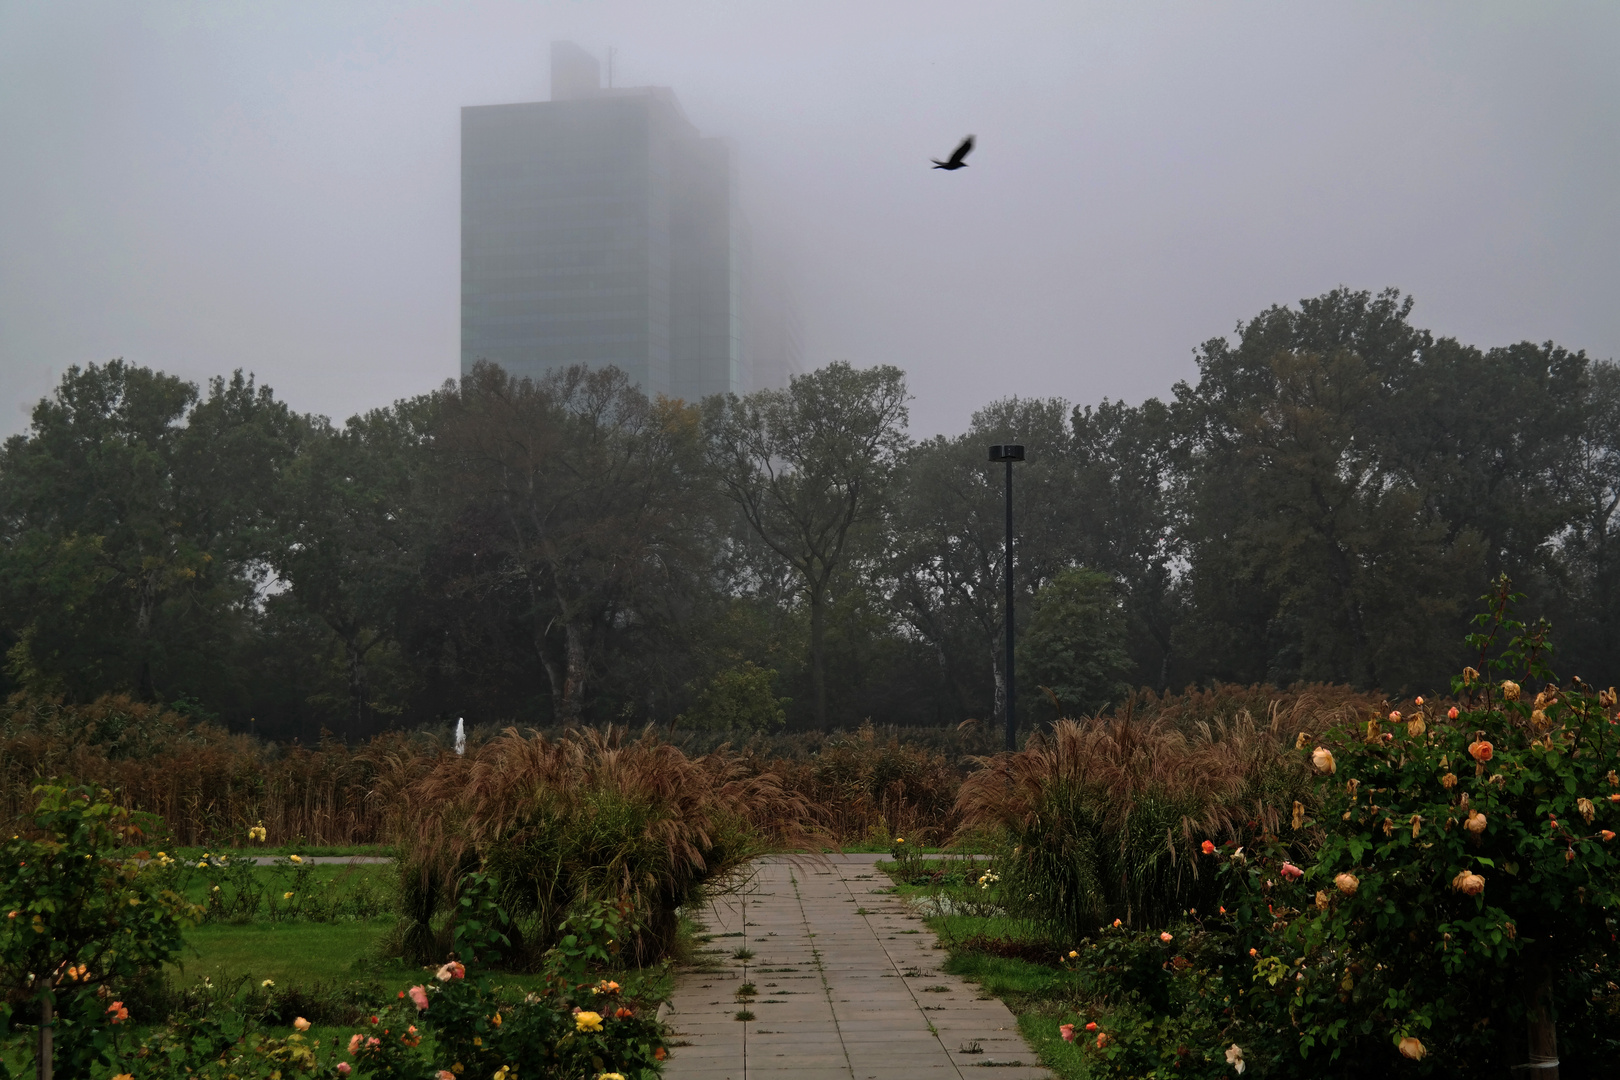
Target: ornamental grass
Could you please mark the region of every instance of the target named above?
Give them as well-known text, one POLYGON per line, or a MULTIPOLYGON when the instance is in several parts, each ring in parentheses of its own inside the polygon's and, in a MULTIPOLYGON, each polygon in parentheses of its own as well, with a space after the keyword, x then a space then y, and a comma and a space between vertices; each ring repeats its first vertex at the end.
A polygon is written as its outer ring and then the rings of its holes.
POLYGON ((388 806, 372 796, 383 777, 412 770, 436 753, 436 740, 421 734, 389 733, 354 748, 330 737, 311 747, 274 745, 119 694, 83 706, 17 696, 0 706, 0 818, 12 823, 24 819, 33 807, 35 784, 59 778, 110 789, 117 805, 160 815, 177 844, 223 847, 245 844, 248 830, 261 823, 278 844, 349 845, 385 842, 388 806))
POLYGON ((405 881, 415 910, 404 938, 410 950, 430 957, 447 952, 449 926, 433 922, 433 912, 452 908, 468 874, 477 869, 495 879, 501 906, 512 915, 519 938, 514 950, 532 958, 549 943, 564 915, 593 899, 628 903, 639 926, 633 945, 638 962, 664 954, 675 944, 677 909, 695 903, 703 890, 727 884, 757 855, 819 844, 811 807, 803 796, 785 790, 776 775, 751 771, 739 754, 724 750, 691 757, 649 732, 633 739, 616 729, 571 731, 557 738, 510 729, 461 756, 443 754, 421 775, 389 797, 397 808, 405 881))
POLYGON ((1365 711, 1379 699, 1338 687, 1314 686, 1291 691, 1223 686, 1213 690, 1168 696, 1137 695, 1113 714, 1058 721, 1051 730, 1032 736, 1024 750, 980 759, 982 768, 964 780, 956 805, 962 834, 987 830, 1002 839, 1003 894, 1015 911, 1022 911, 1055 936, 1078 937, 1117 917, 1135 927, 1165 925, 1189 909, 1216 903, 1216 885, 1197 860, 1202 841, 1288 831, 1295 802, 1313 803, 1308 771, 1291 747, 1365 711))

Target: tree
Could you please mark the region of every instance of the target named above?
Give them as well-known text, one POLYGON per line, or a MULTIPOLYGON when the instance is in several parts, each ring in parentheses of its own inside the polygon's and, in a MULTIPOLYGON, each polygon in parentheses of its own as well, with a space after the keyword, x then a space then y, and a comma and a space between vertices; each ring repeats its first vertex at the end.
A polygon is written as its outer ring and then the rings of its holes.
POLYGON ((649 401, 620 370, 576 367, 548 373, 537 381, 512 377, 496 367, 480 363, 446 399, 444 416, 434 433, 440 499, 459 506, 454 527, 469 529, 487 548, 473 550, 477 566, 463 582, 472 601, 515 589, 519 620, 549 683, 556 718, 569 724, 580 720, 593 662, 610 630, 644 619, 654 592, 677 584, 703 557, 704 520, 697 411, 675 400, 649 401))
POLYGON ((1126 649, 1126 617, 1118 585, 1109 575, 1077 566, 1060 572, 1035 595, 1032 615, 1018 642, 1018 664, 1024 679, 1048 691, 1056 703, 1056 718, 1092 714, 1130 693, 1133 665, 1126 649))
MULTIPOLYGON (((1011 399, 996 402, 973 414, 969 432, 951 439, 940 435, 914 446, 906 457, 904 481, 897 489, 888 571, 894 580, 893 602, 901 618, 937 649, 944 665, 962 688, 964 704, 976 697, 963 686, 990 678, 992 712, 1002 715, 1005 701, 1005 672, 1003 667, 1005 520, 1004 472, 986 459, 987 447, 995 442, 1026 444, 1028 459, 1018 466, 1014 490, 1016 588, 1026 601, 1077 555, 1077 517, 1084 506, 1075 489, 1067 402, 1057 399, 1011 399)), ((1028 604, 1019 605, 1027 621, 1028 604)))
POLYGON ((366 730, 372 695, 366 660, 381 647, 398 642, 400 609, 408 605, 421 577, 428 527, 418 494, 438 400, 430 396, 352 418, 340 431, 321 420, 312 422, 299 454, 282 475, 277 537, 269 558, 292 600, 319 618, 342 646, 346 678, 347 716, 356 733, 366 730))
POLYGON ((1417 421, 1402 391, 1435 343, 1405 322, 1412 304, 1391 291, 1377 297, 1341 290, 1302 304, 1299 313, 1275 307, 1243 327, 1236 350, 1223 340, 1206 343, 1200 355, 1201 380, 1196 389, 1180 384, 1175 407, 1188 461, 1186 538, 1200 675, 1246 682, 1339 681, 1394 689, 1440 675, 1452 661, 1459 597, 1482 570, 1480 536, 1465 523, 1448 521, 1403 443, 1403 429, 1417 421))
POLYGON ((133 689, 145 699, 206 691, 217 700, 228 695, 234 648, 245 635, 256 586, 264 577, 268 535, 276 518, 275 475, 293 451, 298 427, 286 407, 241 374, 211 381, 206 398, 190 383, 116 360, 68 370, 54 396, 37 404, 29 432, 9 439, 0 458, 0 584, 8 610, 24 614, 9 658, 12 675, 36 689, 90 697, 109 689, 133 689))
POLYGON ((711 398, 704 404, 709 467, 720 491, 736 505, 745 522, 774 554, 792 568, 810 611, 810 646, 815 722, 827 726, 825 660, 827 607, 832 579, 850 556, 853 538, 881 522, 891 481, 906 447, 907 395, 903 372, 889 365, 861 371, 840 362, 792 379, 788 389, 711 398))

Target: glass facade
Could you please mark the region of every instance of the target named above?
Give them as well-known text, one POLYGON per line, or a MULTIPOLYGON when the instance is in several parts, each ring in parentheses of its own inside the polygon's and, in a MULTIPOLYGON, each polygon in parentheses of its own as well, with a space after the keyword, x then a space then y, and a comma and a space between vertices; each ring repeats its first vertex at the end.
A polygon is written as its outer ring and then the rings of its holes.
POLYGON ((744 356, 743 326, 746 231, 737 209, 731 153, 723 141, 700 138, 669 91, 656 88, 603 89, 595 85, 594 62, 569 45, 553 51, 553 98, 551 102, 471 107, 462 111, 462 368, 487 359, 522 377, 575 364, 620 366, 649 393, 696 399, 716 392, 752 390, 744 356))

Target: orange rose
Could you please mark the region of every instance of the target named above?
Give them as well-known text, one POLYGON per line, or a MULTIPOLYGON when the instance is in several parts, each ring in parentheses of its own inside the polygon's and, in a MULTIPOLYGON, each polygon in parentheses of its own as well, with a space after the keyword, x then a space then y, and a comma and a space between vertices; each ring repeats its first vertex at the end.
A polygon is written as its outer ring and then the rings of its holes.
POLYGON ((1490 761, 1494 754, 1494 746, 1488 741, 1480 740, 1469 744, 1468 753, 1477 761, 1482 763, 1490 761))

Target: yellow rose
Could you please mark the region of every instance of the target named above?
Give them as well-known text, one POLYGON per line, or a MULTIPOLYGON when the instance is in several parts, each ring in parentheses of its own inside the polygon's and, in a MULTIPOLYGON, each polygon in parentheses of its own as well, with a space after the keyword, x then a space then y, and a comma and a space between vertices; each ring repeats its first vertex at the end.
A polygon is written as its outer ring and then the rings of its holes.
POLYGON ((581 1011, 575 1015, 576 1031, 581 1033, 601 1031, 602 1027, 602 1016, 594 1011, 581 1011))

